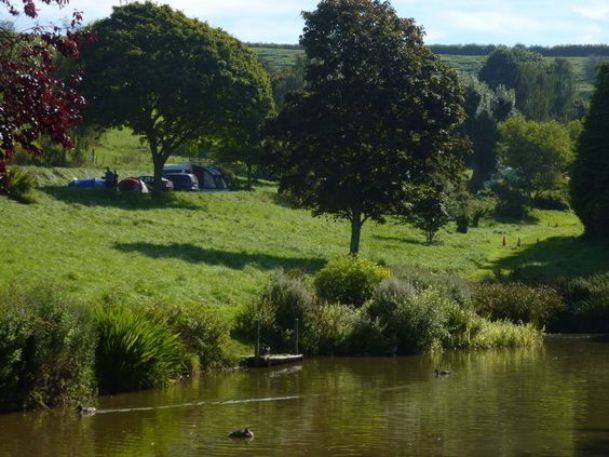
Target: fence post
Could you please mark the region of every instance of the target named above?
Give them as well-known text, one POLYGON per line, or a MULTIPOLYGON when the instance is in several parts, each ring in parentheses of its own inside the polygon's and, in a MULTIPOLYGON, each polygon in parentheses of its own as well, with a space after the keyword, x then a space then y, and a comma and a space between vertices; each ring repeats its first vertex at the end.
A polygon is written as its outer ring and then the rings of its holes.
POLYGON ((255 354, 255 358, 257 364, 260 357, 260 321, 256 319, 256 335, 255 354))
POLYGON ((299 318, 296 318, 295 321, 295 354, 298 354, 299 352, 299 318))

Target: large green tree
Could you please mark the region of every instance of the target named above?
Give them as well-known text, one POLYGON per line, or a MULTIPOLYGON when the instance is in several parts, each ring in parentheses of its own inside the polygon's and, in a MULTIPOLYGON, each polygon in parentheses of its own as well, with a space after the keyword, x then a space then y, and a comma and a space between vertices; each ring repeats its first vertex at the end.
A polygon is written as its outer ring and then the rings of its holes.
POLYGON ((240 144, 230 135, 235 135, 244 140, 244 148, 255 137, 262 120, 272 112, 272 100, 268 76, 259 63, 254 52, 223 31, 189 18, 167 6, 159 6, 151 2, 141 3, 137 2, 114 8, 111 16, 92 25, 96 39, 84 46, 82 54, 85 73, 84 89, 91 101, 90 120, 105 126, 126 126, 145 139, 149 147, 154 166, 155 188, 159 189, 164 164, 172 153, 189 142, 205 138, 220 144, 224 141, 240 144))
POLYGON ((290 191, 303 205, 312 209, 314 216, 327 213, 351 222, 350 253, 358 254, 362 224, 369 219, 381 222, 409 197, 411 188, 425 185, 432 176, 458 174, 461 150, 454 139, 454 134, 463 118, 463 94, 456 73, 441 63, 423 44, 423 31, 410 19, 399 18, 388 2, 376 0, 322 0, 314 12, 303 13, 306 23, 300 42, 310 60, 305 70, 305 91, 287 96, 283 110, 272 127, 275 150, 272 161, 281 175, 280 189, 290 191))
POLYGON ((516 113, 515 104, 515 95, 513 89, 507 89, 503 86, 499 86, 494 90, 475 78, 466 86, 465 107, 467 118, 463 125, 464 132, 471 140, 473 153, 471 158, 472 176, 470 183, 471 190, 475 191, 480 189, 485 181, 496 171, 497 163, 496 145, 498 140, 497 123, 503 121, 516 113))
POLYGON ((584 225, 586 235, 595 238, 609 238, 609 65, 603 63, 598 70, 595 92, 592 97, 589 112, 584 121, 583 130, 579 138, 576 155, 571 175, 570 190, 573 208, 584 225))
POLYGON ((498 129, 500 140, 498 147, 502 163, 507 166, 512 167, 516 172, 517 180, 512 184, 523 192, 529 198, 529 203, 542 192, 555 189, 559 184, 573 157, 573 143, 567 127, 555 121, 544 122, 528 121, 523 116, 515 116, 499 124, 498 129))

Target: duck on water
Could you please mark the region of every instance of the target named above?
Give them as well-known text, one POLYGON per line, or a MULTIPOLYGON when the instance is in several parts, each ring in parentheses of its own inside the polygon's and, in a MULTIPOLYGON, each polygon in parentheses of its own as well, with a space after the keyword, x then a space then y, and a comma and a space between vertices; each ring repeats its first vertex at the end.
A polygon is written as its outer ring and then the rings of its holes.
POLYGON ((253 431, 252 431, 247 428, 243 428, 245 429, 241 429, 230 432, 228 435, 229 438, 238 439, 253 439, 254 435, 253 431))

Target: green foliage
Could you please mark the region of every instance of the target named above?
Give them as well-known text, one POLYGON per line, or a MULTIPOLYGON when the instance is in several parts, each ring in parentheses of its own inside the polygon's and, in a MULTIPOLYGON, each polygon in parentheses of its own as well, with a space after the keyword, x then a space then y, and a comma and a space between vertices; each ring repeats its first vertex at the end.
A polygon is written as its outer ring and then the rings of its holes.
POLYGON ((609 274, 605 273, 582 277, 559 280, 555 285, 561 294, 568 307, 563 319, 557 324, 557 331, 584 332, 609 332, 609 274))
POLYGON ((330 260, 315 276, 315 287, 320 298, 332 303, 339 303, 359 307, 365 303, 372 295, 376 286, 383 280, 392 276, 389 270, 371 261, 351 256, 342 256, 330 260))
POLYGON ((480 283, 475 287, 473 300, 476 311, 482 316, 494 320, 508 320, 514 323, 530 323, 537 328, 541 328, 547 324, 561 312, 565 307, 563 300, 556 290, 546 286, 531 287, 520 283, 480 283))
POLYGON ((511 184, 515 187, 522 190, 529 198, 529 202, 543 191, 552 190, 558 187, 562 176, 573 159, 573 145, 569 131, 566 127, 554 121, 544 122, 528 121, 522 117, 513 117, 499 124, 498 128, 500 136, 499 150, 503 164, 513 168, 516 173, 516 178, 511 184))
MULTIPOLYGON (((356 310, 349 306, 335 303, 331 304, 325 303, 320 305, 316 308, 311 320, 307 323, 304 344, 304 349, 309 353, 323 355, 347 355, 358 354, 357 350, 357 346, 353 347, 355 340, 354 333, 359 324, 361 326, 362 315, 360 310, 356 310)), ((368 341, 360 341, 358 342, 367 346, 368 341)))
POLYGON ((104 393, 111 393, 131 391, 162 385, 184 370, 183 361, 184 348, 177 334, 172 333, 166 323, 159 319, 151 317, 144 311, 120 305, 109 305, 95 309, 95 317, 98 336, 98 343, 95 353, 95 369, 100 391, 104 393))
POLYGON ((8 197, 16 201, 23 203, 32 203, 36 201, 32 193, 33 190, 36 186, 36 179, 30 174, 18 167, 12 167, 8 168, 6 176, 9 184, 7 192, 8 197))
POLYGON ((229 325, 227 321, 221 319, 213 308, 202 305, 195 304, 191 305, 176 305, 160 310, 162 316, 166 321, 172 333, 177 334, 185 349, 190 354, 195 355, 199 366, 205 369, 209 368, 229 366, 233 361, 227 351, 229 339, 229 325))
MULTIPOLYGON (((297 318, 303 328, 312 320, 315 308, 315 298, 310 286, 305 282, 304 278, 287 274, 281 270, 273 274, 270 281, 257 301, 247 306, 237 318, 237 331, 243 336, 252 340, 256 339, 256 323, 259 322, 261 331, 261 342, 270 346, 273 352, 291 351, 294 347, 294 332, 297 318)), ((303 347, 307 347, 307 336, 303 335, 303 347)))
POLYGON ((433 289, 428 289, 416 295, 413 285, 394 280, 383 282, 379 287, 367 310, 371 319, 377 319, 384 329, 384 335, 400 354, 416 353, 430 349, 438 344, 445 334, 446 317, 444 310, 446 299, 433 289))
POLYGON ((595 91, 591 101, 589 112, 584 122, 583 129, 578 144, 576 157, 571 174, 570 189, 572 205, 574 210, 584 225, 586 235, 592 238, 609 238, 609 151, 606 146, 609 142, 609 106, 606 102, 609 98, 609 65, 605 64, 599 67, 595 91))
POLYGON ((243 155, 242 160, 253 161, 253 151, 258 151, 260 125, 272 111, 272 101, 268 76, 258 62, 255 53, 225 32, 190 18, 166 5, 160 6, 153 3, 131 2, 121 7, 115 7, 111 16, 95 23, 91 27, 97 38, 83 43, 82 60, 86 77, 83 88, 88 98, 96 101, 88 112, 88 121, 108 127, 129 127, 146 141, 153 159, 156 188, 160 189, 162 169, 169 156, 190 142, 202 140, 213 141, 235 154, 238 149, 243 155))
POLYGON ((410 284, 418 293, 430 289, 438 291, 441 295, 455 302, 460 306, 465 308, 469 308, 471 304, 471 291, 470 286, 467 281, 454 274, 443 272, 437 272, 418 266, 401 265, 391 268, 394 277, 404 283, 410 284))
POLYGON ((314 215, 330 214, 351 222, 350 254, 358 254, 362 224, 369 219, 380 222, 400 203, 407 200, 412 187, 427 181, 433 173, 455 179, 459 174, 464 148, 453 139, 463 117, 462 92, 456 73, 444 65, 424 46, 422 30, 410 19, 400 19, 388 2, 361 0, 338 1, 322 1, 314 12, 304 13, 306 25, 301 41, 309 61, 305 69, 305 90, 287 97, 283 110, 271 127, 273 150, 270 163, 281 177, 280 189, 293 191, 304 206, 312 209, 314 215))
POLYGON ((471 159, 471 165, 473 172, 469 187, 473 190, 479 190, 485 181, 497 170, 497 158, 496 145, 498 140, 497 123, 503 121, 515 113, 515 94, 513 89, 507 89, 501 85, 495 89, 491 89, 485 84, 474 78, 469 83, 466 88, 465 101, 465 109, 467 117, 463 125, 464 132, 471 140, 473 153, 471 159))
POLYGON ((11 410, 42 406, 54 406, 81 399, 91 395, 93 384, 93 360, 95 335, 91 321, 83 307, 66 297, 65 291, 54 286, 45 285, 28 291, 15 286, 3 287, 0 293, 0 410, 11 410))
POLYGON ((511 180, 505 179, 501 179, 492 184, 492 189, 497 198, 495 209, 495 215, 500 218, 505 218, 519 220, 525 219, 529 214, 528 199, 521 189, 514 186, 511 180))
POLYGON ((449 222, 449 215, 445 205, 445 196, 430 196, 417 201, 410 209, 407 220, 424 233, 428 244, 432 243, 437 232, 449 222))

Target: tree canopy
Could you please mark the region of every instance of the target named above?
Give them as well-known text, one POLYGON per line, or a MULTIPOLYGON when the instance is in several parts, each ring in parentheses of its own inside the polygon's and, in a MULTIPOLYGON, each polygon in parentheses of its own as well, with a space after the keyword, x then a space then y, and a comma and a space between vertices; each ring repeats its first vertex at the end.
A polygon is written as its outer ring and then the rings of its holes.
POLYGON ((286 96, 284 108, 270 129, 275 147, 272 161, 280 175, 280 190, 292 192, 303 205, 312 209, 314 215, 328 214, 351 221, 351 254, 358 253, 362 223, 369 219, 381 222, 411 195, 411 188, 431 183, 434 176, 458 174, 462 150, 457 146, 454 135, 463 118, 463 93, 455 72, 440 62, 423 43, 423 31, 410 19, 399 18, 388 2, 376 0, 322 0, 314 12, 304 13, 305 27, 300 42, 307 54, 304 91, 286 96))
POLYGON ((517 174, 517 180, 514 184, 528 196, 529 201, 537 196, 540 192, 555 189, 559 183, 573 157, 573 145, 568 128, 555 121, 545 122, 528 121, 520 115, 509 119, 499 124, 498 129, 500 137, 499 150, 503 164, 513 168, 517 174))
POLYGON ((111 16, 91 25, 97 39, 83 47, 83 59, 86 77, 84 87, 91 100, 90 121, 106 126, 127 126, 147 141, 153 159, 156 188, 160 189, 162 169, 169 156, 186 143, 203 138, 221 143, 229 139, 233 145, 242 139, 246 148, 264 120, 272 111, 272 101, 268 76, 258 62, 255 53, 226 33, 164 6, 148 2, 130 4, 114 8, 111 16))
POLYGON ((573 208, 584 225, 586 235, 595 238, 609 238, 609 87, 609 65, 604 64, 599 67, 596 83, 595 91, 592 97, 589 112, 584 121, 582 133, 579 138, 576 155, 571 175, 570 190, 573 208))
MULTIPOLYGON (((55 59, 59 53, 69 58, 78 58, 81 33, 74 31, 81 21, 81 12, 74 12, 72 20, 65 31, 55 27, 36 26, 27 33, 16 32, 10 22, 0 22, 0 178, 5 188, 8 184, 6 177, 6 163, 14 154, 18 147, 32 154, 44 154, 38 139, 43 135, 67 148, 72 146, 69 127, 80 120, 80 110, 84 105, 84 100, 77 91, 79 80, 77 76, 62 78, 58 76, 55 59)), ((0 8, 6 9, 11 16, 23 14, 32 20, 38 17, 37 2, 33 0, 23 1, 23 6, 19 9, 12 0, 0 0, 0 8)), ((64 6, 68 0, 43 0, 43 3, 64 6)))

